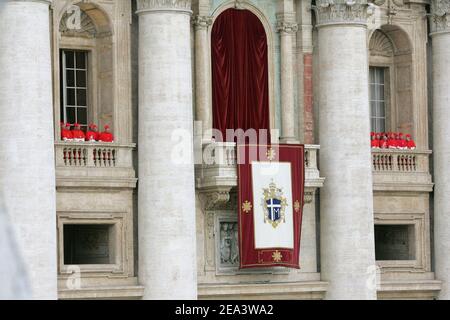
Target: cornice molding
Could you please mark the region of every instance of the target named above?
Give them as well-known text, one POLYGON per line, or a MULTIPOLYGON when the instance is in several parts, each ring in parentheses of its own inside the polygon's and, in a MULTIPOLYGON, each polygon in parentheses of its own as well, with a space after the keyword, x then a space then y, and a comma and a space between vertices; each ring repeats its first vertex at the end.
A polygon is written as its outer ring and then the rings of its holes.
POLYGON ((430 23, 431 35, 443 33, 450 33, 450 0, 431 0, 431 6, 430 23))
POLYGON ((8 0, 5 2, 35 2, 42 3, 47 5, 51 5, 53 0, 8 0))
POLYGON ((369 16, 373 14, 373 9, 374 5, 366 0, 317 0, 316 5, 312 7, 316 15, 318 27, 322 26, 340 24, 346 24, 367 25, 367 20, 369 16))
POLYGON ((143 14, 156 11, 177 11, 187 13, 192 13, 191 8, 191 0, 137 0, 137 14, 143 14))

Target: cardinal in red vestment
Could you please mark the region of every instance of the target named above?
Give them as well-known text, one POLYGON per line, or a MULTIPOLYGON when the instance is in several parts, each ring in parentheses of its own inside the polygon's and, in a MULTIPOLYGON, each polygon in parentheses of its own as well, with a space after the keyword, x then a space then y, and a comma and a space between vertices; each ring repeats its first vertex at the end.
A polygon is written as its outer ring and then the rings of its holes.
POLYGON ((407 134, 406 137, 406 147, 411 150, 415 150, 416 149, 416 145, 414 141, 413 142, 412 138, 410 134, 407 134))
POLYGON ((371 133, 371 147, 375 149, 381 148, 380 147, 380 143, 379 138, 378 138, 376 133, 372 132, 371 133))
POLYGON ((398 148, 403 150, 407 148, 407 144, 404 138, 402 133, 399 133, 397 143, 397 148, 398 148))
POLYGON ((61 140, 64 141, 73 141, 73 136, 71 130, 70 132, 71 125, 70 123, 64 124, 62 121, 61 124, 61 140))
POLYGON ((100 133, 98 141, 101 142, 111 143, 114 142, 114 137, 112 133, 110 133, 110 127, 109 125, 105 125, 104 130, 104 132, 100 133))
POLYGON ((385 149, 389 148, 388 137, 386 133, 384 133, 383 132, 382 137, 380 141, 380 148, 385 149))
POLYGON ((389 133, 388 134, 388 148, 391 149, 396 149, 397 147, 397 141, 395 135, 396 134, 391 132, 389 133))
POLYGON ((74 125, 74 129, 72 132, 73 137, 74 141, 79 142, 84 142, 85 140, 85 135, 81 128, 80 124, 76 123, 74 125))
POLYGON ((90 142, 94 142, 99 140, 99 134, 97 128, 98 128, 97 125, 93 124, 90 124, 89 127, 90 130, 86 133, 86 141, 90 142))

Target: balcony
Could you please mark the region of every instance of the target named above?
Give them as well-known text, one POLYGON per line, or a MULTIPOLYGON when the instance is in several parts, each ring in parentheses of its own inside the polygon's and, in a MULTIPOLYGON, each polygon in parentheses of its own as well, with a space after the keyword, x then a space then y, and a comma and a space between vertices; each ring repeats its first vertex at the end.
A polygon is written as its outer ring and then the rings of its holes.
POLYGON ((429 168, 429 159, 432 151, 402 150, 380 149, 378 150, 372 150, 372 161, 374 190, 379 191, 407 191, 430 192, 434 189, 429 168))
POLYGON ((56 175, 57 187, 115 187, 134 188, 137 181, 133 167, 133 151, 137 145, 133 144, 99 143, 81 142, 56 142, 55 147, 56 175))
MULTIPOLYGON (((204 144, 202 149, 203 165, 196 165, 196 186, 199 191, 207 195, 206 208, 209 209, 219 208, 230 200, 230 191, 238 186, 237 166, 236 143, 220 143, 214 142, 212 143, 204 144)), ((322 187, 325 179, 320 177, 317 161, 318 152, 321 146, 313 145, 305 145, 305 203, 311 203, 316 189, 322 187)), ((200 164, 200 161, 195 162, 200 164)))

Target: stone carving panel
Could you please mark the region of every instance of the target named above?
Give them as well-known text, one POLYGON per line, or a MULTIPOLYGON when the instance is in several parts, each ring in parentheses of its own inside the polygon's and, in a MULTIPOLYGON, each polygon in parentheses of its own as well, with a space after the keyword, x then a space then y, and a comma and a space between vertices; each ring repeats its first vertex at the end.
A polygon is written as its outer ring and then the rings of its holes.
POLYGON ((234 222, 222 221, 220 224, 219 247, 220 251, 220 267, 238 267, 239 263, 239 259, 238 228, 238 223, 234 222))

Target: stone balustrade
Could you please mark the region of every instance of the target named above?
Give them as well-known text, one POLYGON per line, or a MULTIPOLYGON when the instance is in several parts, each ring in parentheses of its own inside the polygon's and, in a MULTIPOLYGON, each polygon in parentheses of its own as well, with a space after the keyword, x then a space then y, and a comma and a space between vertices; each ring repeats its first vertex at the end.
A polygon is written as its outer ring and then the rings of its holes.
POLYGON ((372 166, 374 182, 374 190, 421 191, 432 191, 433 186, 429 168, 429 158, 432 151, 405 150, 387 149, 374 149, 372 152, 372 166))
POLYGON ((428 172, 428 164, 429 152, 419 152, 408 150, 389 150, 391 149, 383 150, 373 150, 372 153, 373 171, 376 172, 384 171, 397 172, 428 172))
POLYGON ((129 145, 112 143, 92 143, 88 142, 84 143, 72 142, 56 142, 55 147, 56 171, 57 185, 82 186, 115 186, 134 187, 136 183, 135 173, 133 167, 133 151, 135 147, 134 143, 129 145))
POLYGON ((61 144, 57 144, 56 149, 57 166, 76 167, 117 167, 119 159, 118 156, 120 151, 127 153, 127 149, 128 148, 104 143, 63 143, 61 144))

